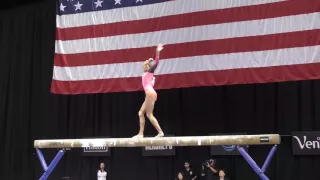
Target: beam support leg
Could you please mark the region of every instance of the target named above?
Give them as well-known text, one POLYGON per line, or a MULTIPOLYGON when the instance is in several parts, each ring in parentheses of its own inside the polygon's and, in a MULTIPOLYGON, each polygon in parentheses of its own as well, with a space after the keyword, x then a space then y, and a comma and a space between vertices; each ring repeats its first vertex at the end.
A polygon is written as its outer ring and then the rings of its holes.
POLYGON ((264 163, 261 170, 263 171, 261 172, 265 172, 266 169, 270 163, 272 158, 274 155, 276 151, 277 147, 277 145, 274 145, 268 155, 267 158, 264 163))
POLYGON ((39 149, 36 149, 37 153, 39 159, 41 164, 44 171, 47 171, 48 167, 47 168, 47 164, 44 157, 42 153, 39 149))
POLYGON ((244 158, 253 169, 260 177, 263 180, 269 180, 269 179, 264 173, 266 169, 270 163, 273 156, 274 156, 277 147, 275 144, 270 151, 264 163, 262 168, 259 167, 256 163, 244 149, 243 147, 238 146, 237 148, 239 152, 244 158))
POLYGON ((52 161, 48 167, 43 156, 42 152, 38 149, 37 150, 37 154, 41 163, 42 166, 44 170, 44 172, 40 179, 38 180, 47 180, 50 175, 56 166, 63 156, 66 150, 64 149, 60 150, 52 161))

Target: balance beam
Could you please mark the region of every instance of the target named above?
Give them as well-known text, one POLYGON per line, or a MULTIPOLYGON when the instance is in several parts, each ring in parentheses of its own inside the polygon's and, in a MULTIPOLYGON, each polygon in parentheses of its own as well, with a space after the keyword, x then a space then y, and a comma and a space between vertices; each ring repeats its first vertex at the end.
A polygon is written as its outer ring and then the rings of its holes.
POLYGON ((137 139, 131 138, 106 138, 84 139, 68 139, 46 140, 34 140, 34 148, 72 148, 95 147, 99 147, 103 146, 110 147, 133 147, 156 146, 201 146, 224 145, 253 145, 280 144, 280 136, 277 134, 266 134, 264 135, 235 135, 213 136, 197 136, 175 137, 147 138, 141 138, 137 139))
POLYGON ((264 173, 270 162, 276 150, 277 145, 281 143, 280 136, 279 134, 264 134, 260 135, 234 135, 212 136, 197 136, 175 137, 147 138, 104 138, 82 139, 68 139, 46 140, 34 140, 34 148, 36 148, 37 154, 39 158, 44 171, 43 175, 40 178, 40 180, 47 180, 47 179, 65 153, 66 149, 71 148, 98 147, 104 146, 109 147, 133 147, 156 146, 204 146, 225 145, 223 146, 233 145, 231 146, 237 145, 237 149, 239 152, 245 159, 248 163, 260 177, 261 179, 265 180, 269 180, 267 176, 264 173), (249 145, 274 145, 271 150, 265 162, 261 169, 245 150, 242 146, 246 146, 249 145), (48 167, 40 148, 59 148, 61 149, 48 167))

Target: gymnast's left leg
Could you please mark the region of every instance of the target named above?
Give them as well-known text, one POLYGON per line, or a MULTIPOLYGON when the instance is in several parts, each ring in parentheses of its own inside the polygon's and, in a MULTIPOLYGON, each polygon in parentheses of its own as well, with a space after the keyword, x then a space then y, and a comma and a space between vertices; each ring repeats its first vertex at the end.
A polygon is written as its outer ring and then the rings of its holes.
POLYGON ((154 117, 153 113, 155 101, 155 99, 151 97, 147 97, 146 100, 145 104, 146 106, 146 113, 148 118, 153 125, 156 129, 158 131, 158 135, 155 137, 163 137, 164 135, 164 134, 159 124, 157 119, 154 117))
POLYGON ((145 100, 141 107, 138 113, 139 116, 140 128, 138 135, 137 135, 132 138, 143 138, 144 134, 145 122, 145 118, 144 116, 146 107, 145 103, 146 105, 145 100))

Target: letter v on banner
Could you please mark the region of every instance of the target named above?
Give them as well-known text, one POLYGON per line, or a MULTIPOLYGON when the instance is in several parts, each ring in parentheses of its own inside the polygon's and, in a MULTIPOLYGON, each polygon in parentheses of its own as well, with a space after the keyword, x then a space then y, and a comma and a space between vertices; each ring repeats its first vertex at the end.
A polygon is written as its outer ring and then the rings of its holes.
POLYGON ((320 155, 320 131, 301 131, 299 132, 292 132, 292 144, 293 154, 296 155, 320 155))

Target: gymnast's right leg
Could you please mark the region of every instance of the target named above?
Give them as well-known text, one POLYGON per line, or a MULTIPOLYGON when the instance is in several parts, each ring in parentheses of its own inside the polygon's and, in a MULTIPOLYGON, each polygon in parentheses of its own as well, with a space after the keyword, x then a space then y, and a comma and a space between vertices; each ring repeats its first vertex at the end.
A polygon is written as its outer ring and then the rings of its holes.
POLYGON ((159 124, 157 119, 155 118, 153 114, 154 106, 156 100, 152 97, 147 97, 145 101, 145 108, 147 116, 148 117, 150 121, 156 129, 158 132, 158 136, 157 134, 156 138, 161 137, 165 136, 164 135, 164 134, 159 124))
POLYGON ((145 122, 145 117, 144 115, 146 111, 145 112, 146 107, 146 103, 144 102, 141 107, 138 113, 139 117, 139 122, 140 126, 139 133, 135 136, 132 138, 143 138, 144 134, 145 122))

